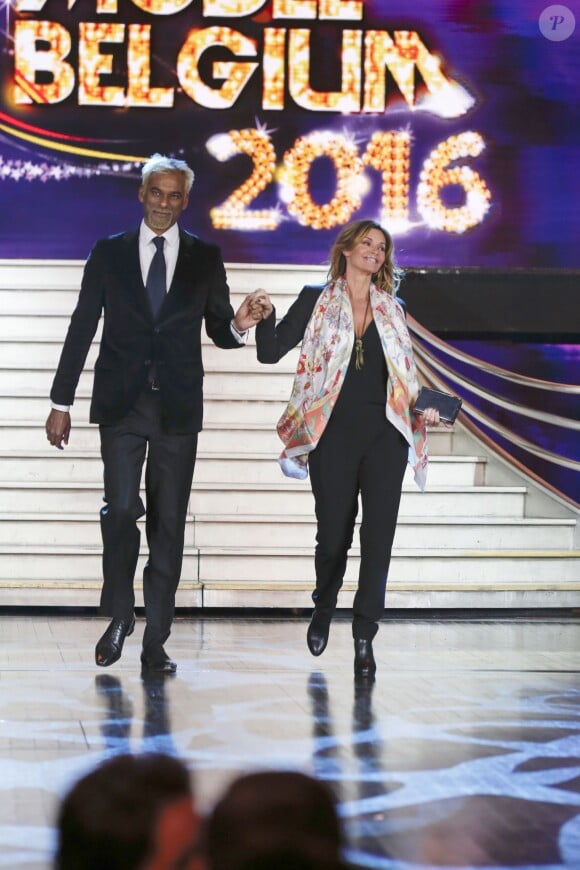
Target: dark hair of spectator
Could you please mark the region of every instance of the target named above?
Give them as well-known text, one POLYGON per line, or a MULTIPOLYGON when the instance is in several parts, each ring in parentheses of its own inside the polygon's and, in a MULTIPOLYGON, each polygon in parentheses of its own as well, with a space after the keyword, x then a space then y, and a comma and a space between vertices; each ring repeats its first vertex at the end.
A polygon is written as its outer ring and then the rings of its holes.
POLYGON ((121 755, 108 759, 79 780, 63 799, 58 817, 58 842, 55 866, 58 870, 136 870, 142 866, 154 848, 155 826, 160 813, 166 805, 185 797, 192 797, 191 778, 183 763, 171 756, 154 753, 147 753, 142 755, 121 755))
POLYGON ((304 870, 339 867, 342 841, 340 824, 333 795, 323 783, 305 774, 291 771, 252 772, 234 781, 210 814, 206 826, 206 847, 209 870, 264 870, 271 868, 304 870))

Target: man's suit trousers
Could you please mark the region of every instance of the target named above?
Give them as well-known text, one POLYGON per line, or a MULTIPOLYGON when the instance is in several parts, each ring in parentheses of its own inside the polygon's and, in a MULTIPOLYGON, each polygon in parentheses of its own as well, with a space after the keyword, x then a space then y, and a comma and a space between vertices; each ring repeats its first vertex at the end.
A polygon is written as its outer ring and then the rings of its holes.
POLYGON ((164 431, 158 392, 147 391, 140 396, 134 407, 118 425, 100 427, 101 451, 104 467, 104 505, 101 511, 101 526, 103 545, 103 585, 101 597, 101 612, 108 616, 128 619, 132 617, 135 601, 133 583, 139 553, 140 535, 137 520, 146 513, 146 533, 149 553, 143 576, 143 590, 147 625, 143 641, 144 647, 152 643, 164 643, 170 632, 175 606, 175 596, 181 573, 186 515, 190 494, 197 449, 197 434, 168 434, 164 431), (145 480, 146 509, 140 496, 140 485, 145 461, 145 480))

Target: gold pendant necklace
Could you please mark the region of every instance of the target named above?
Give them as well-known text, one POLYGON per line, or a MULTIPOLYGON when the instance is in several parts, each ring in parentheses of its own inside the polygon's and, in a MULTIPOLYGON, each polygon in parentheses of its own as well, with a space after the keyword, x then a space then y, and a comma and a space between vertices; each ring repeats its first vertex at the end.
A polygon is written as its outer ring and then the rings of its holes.
POLYGON ((358 370, 362 369, 364 362, 364 353, 362 339, 357 337, 355 340, 355 369, 358 370))
MULTIPOLYGON (((357 371, 361 370, 364 364, 364 360, 363 337, 370 304, 370 292, 367 297, 365 312, 359 334, 357 335, 356 327, 354 328, 355 334, 355 368, 357 371)), ((354 308, 353 310, 353 326, 354 324, 354 308)), ((352 295, 351 297, 351 308, 352 306, 352 295)))

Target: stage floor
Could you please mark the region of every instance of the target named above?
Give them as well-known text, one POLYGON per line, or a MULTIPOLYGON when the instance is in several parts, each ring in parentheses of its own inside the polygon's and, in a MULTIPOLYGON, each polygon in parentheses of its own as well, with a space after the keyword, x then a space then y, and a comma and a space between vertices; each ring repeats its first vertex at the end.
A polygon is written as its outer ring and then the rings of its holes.
POLYGON ((54 838, 53 822, 59 797, 72 781, 107 754, 129 749, 173 752, 184 758, 194 773, 198 804, 206 812, 233 776, 252 769, 287 768, 303 770, 329 782, 338 796, 349 846, 346 857, 362 867, 409 869, 437 867, 538 868, 580 868, 580 619, 420 620, 409 618, 384 621, 374 645, 379 670, 374 687, 354 685, 350 623, 342 617, 333 625, 328 649, 320 659, 311 658, 305 643, 305 618, 261 619, 210 617, 177 619, 167 650, 179 662, 178 674, 166 680, 142 680, 138 663, 143 620, 126 643, 122 661, 105 671, 94 666, 94 645, 107 623, 97 618, 0 615, 0 867, 34 870, 49 868, 54 838))

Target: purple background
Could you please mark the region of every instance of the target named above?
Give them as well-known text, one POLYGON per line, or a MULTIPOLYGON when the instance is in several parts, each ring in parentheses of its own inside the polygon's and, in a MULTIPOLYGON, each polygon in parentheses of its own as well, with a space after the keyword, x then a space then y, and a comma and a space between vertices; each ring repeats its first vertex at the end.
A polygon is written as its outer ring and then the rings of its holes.
MULTIPOLYGON (((539 32, 538 17, 548 3, 523 0, 410 3, 380 0, 366 0, 363 22, 268 21, 269 4, 254 18, 204 19, 197 1, 177 16, 148 16, 131 3, 121 3, 119 16, 96 16, 93 4, 76 4, 69 14, 58 0, 48 0, 41 13, 27 13, 28 18, 59 21, 74 34, 79 20, 108 20, 152 23, 153 33, 153 86, 177 85, 173 67, 188 29, 221 23, 259 40, 265 24, 310 28, 316 60, 313 85, 319 89, 338 89, 337 30, 342 27, 417 30, 428 48, 442 57, 446 74, 465 85, 478 99, 468 114, 452 121, 408 109, 400 100, 383 115, 342 115, 306 112, 287 98, 285 112, 261 111, 261 74, 259 69, 234 107, 228 110, 208 110, 177 93, 174 109, 116 109, 77 106, 76 93, 61 104, 14 108, 9 99, 13 70, 10 35, 3 33, 1 111, 12 118, 52 131, 107 140, 99 148, 117 153, 148 154, 158 150, 185 157, 198 175, 183 225, 221 245, 226 262, 324 263, 336 229, 315 231, 288 219, 275 232, 216 231, 209 220, 209 209, 225 199, 248 175, 250 159, 241 155, 222 165, 209 155, 204 144, 212 133, 255 126, 256 119, 272 130, 278 161, 299 135, 318 129, 348 130, 361 140, 361 154, 374 130, 409 129, 412 133, 410 197, 411 219, 419 219, 415 202, 418 173, 428 152, 450 135, 472 129, 484 136, 487 150, 471 163, 492 189, 492 209, 481 224, 461 236, 420 227, 395 238, 398 260, 404 266, 580 267, 580 12, 578 0, 566 4, 576 15, 576 31, 562 43, 548 40, 539 32)), ((138 169, 120 174, 109 165, 99 177, 53 181, 15 179, 12 169, 20 160, 39 165, 63 164, 95 170, 98 162, 35 146, 0 131, 0 153, 5 171, 0 173, 0 258, 84 258, 96 238, 135 225, 141 215, 137 199, 138 169)), ((333 176, 320 167, 310 178, 316 200, 325 202, 332 196, 333 176)), ((354 217, 378 216, 380 207, 378 173, 372 172, 373 188, 354 217)), ((252 206, 273 206, 278 200, 278 187, 273 183, 252 206)))

